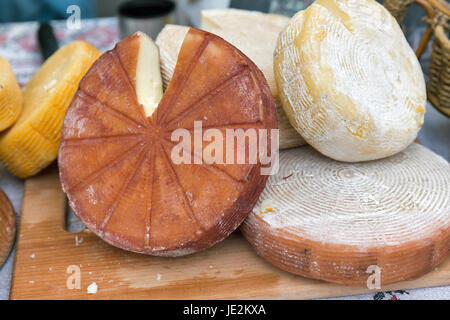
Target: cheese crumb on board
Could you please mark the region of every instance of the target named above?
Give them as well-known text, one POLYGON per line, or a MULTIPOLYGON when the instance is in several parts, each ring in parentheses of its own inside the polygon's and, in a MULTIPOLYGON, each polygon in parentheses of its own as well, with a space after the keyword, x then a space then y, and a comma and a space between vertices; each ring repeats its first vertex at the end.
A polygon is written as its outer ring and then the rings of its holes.
POLYGON ((305 10, 298 12, 280 35, 274 55, 275 78, 277 83, 283 108, 292 125, 310 145, 323 154, 336 160, 350 162, 373 160, 390 156, 406 148, 416 137, 423 123, 426 101, 425 82, 421 67, 397 22, 385 8, 374 0, 318 0, 305 10))
POLYGON ((97 282, 94 282, 90 284, 87 289, 87 293, 90 294, 96 294, 98 291, 98 287, 96 283, 97 282))

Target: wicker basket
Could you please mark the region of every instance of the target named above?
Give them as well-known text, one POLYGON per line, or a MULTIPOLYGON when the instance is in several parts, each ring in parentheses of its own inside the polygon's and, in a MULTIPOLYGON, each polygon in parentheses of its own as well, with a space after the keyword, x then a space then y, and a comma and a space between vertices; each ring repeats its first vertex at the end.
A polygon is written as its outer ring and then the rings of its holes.
POLYGON ((424 20, 427 24, 427 28, 417 48, 416 53, 419 59, 426 48, 432 34, 435 36, 432 47, 431 62, 429 72, 429 82, 427 88, 427 92, 428 98, 434 107, 450 118, 450 41, 447 35, 449 30, 450 12, 450 5, 444 0, 385 0, 384 5, 391 13, 401 25, 406 12, 409 6, 413 3, 420 5, 425 11, 427 16, 424 20))

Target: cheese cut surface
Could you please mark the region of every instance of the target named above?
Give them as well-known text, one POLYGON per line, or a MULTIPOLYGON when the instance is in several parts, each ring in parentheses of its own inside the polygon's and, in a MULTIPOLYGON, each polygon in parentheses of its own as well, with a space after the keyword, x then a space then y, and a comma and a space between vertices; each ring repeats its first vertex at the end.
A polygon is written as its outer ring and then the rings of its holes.
POLYGON ((431 270, 450 255, 450 166, 448 162, 419 144, 414 143, 408 148, 394 156, 374 162, 366 162, 354 164, 335 161, 325 157, 309 146, 280 152, 280 171, 270 178, 256 206, 241 227, 242 232, 260 256, 272 264, 287 271, 304 276, 346 285, 356 285, 365 286, 369 275, 366 271, 372 264, 381 268, 381 285, 418 277, 431 270))
MULTIPOLYGON (((235 46, 251 59, 262 71, 269 85, 277 107, 278 125, 280 132, 280 149, 284 149, 304 145, 305 141, 291 125, 282 108, 278 96, 278 90, 275 82, 273 70, 273 53, 275 48, 278 35, 289 22, 289 18, 278 15, 264 14, 250 11, 231 9, 224 10, 205 10, 201 12, 201 25, 202 29, 215 34, 223 38, 235 46)), ((166 25, 157 37, 156 42, 160 48, 161 60, 161 66, 163 81, 166 87, 170 80, 175 66, 182 41, 189 27, 173 25, 166 25)))
MULTIPOLYGON (((202 121, 203 128, 216 128, 222 132, 232 128, 253 129, 275 129, 277 125, 275 106, 262 72, 244 54, 216 35, 190 28, 184 39, 172 78, 156 110, 148 117, 138 99, 139 81, 149 79, 136 77, 139 72, 141 54, 147 59, 156 59, 153 55, 145 56, 148 48, 142 48, 141 34, 135 34, 119 42, 114 49, 103 54, 83 79, 64 120, 59 158, 60 177, 63 188, 75 213, 87 227, 107 242, 121 248, 137 252, 155 255, 176 256, 188 254, 210 247, 227 236, 238 227, 254 206, 267 180, 267 176, 261 175, 262 164, 210 164, 206 163, 178 164, 172 158, 174 147, 179 144, 170 138, 176 129, 185 129, 193 135, 194 121, 202 121)), ((198 152, 186 150, 192 157, 192 162, 200 160, 198 152)), ((203 152, 210 144, 203 142, 203 152)))
POLYGON ((25 86, 23 90, 23 110, 18 120, 10 129, 0 136, 0 161, 15 175, 21 178, 25 178, 34 175, 46 167, 57 158, 61 128, 65 113, 78 87, 78 83, 95 60, 99 57, 100 53, 96 48, 83 41, 75 41, 61 48, 48 59, 25 86))
POLYGON ((19 116, 22 109, 22 93, 16 79, 12 69, 8 61, 0 56, 0 132, 10 127, 16 121, 19 116))
POLYGON ((283 107, 291 123, 309 144, 322 153, 336 160, 352 162, 378 159, 392 155, 406 148, 415 138, 423 123, 426 101, 425 84, 421 68, 413 51, 408 44, 398 24, 386 9, 373 0, 362 1, 354 0, 318 0, 305 10, 298 13, 293 17, 290 23, 280 35, 275 53, 274 64, 275 75, 283 107))
POLYGON ((130 76, 130 80, 135 89, 138 102, 143 106, 146 116, 151 116, 156 109, 163 95, 163 87, 160 69, 160 64, 159 49, 151 39, 145 34, 141 32, 137 32, 133 36, 128 38, 120 43, 117 48, 118 54, 126 60, 125 68, 130 76), (137 56, 130 59, 127 50, 139 50, 137 56))
POLYGON ((10 201, 4 192, 0 188, 0 269, 8 257, 13 245, 16 232, 16 216, 12 205, 10 201))

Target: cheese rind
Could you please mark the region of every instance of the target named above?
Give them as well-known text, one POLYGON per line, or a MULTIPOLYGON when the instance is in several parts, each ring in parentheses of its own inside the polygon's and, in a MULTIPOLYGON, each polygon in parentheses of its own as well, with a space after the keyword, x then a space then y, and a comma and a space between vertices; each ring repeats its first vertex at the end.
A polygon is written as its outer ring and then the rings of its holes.
POLYGON ((8 61, 0 57, 0 132, 10 127, 16 121, 19 116, 22 109, 22 93, 16 79, 12 69, 8 61))
POLYGON ((275 77, 280 93, 282 105, 291 123, 309 144, 322 153, 336 160, 352 162, 379 159, 392 155, 406 148, 415 138, 423 123, 426 100, 425 84, 420 65, 396 21, 385 8, 372 0, 365 1, 347 0, 318 0, 306 10, 297 13, 279 37, 274 60, 275 77))
POLYGON ((271 176, 253 211, 241 226, 241 231, 260 256, 281 269, 304 276, 346 285, 366 286, 369 275, 366 271, 371 266, 378 266, 381 270, 381 285, 418 277, 431 270, 448 257, 450 252, 450 166, 447 161, 419 144, 414 143, 405 150, 391 157, 374 162, 350 163, 338 162, 323 156, 309 146, 280 152, 280 171, 275 175, 271 176))

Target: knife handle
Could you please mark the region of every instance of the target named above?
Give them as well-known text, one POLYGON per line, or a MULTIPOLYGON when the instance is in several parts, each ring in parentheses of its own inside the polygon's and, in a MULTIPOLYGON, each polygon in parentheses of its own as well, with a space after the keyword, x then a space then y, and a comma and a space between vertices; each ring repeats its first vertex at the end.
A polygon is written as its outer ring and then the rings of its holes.
POLYGON ((45 23, 40 23, 38 31, 38 40, 42 55, 44 59, 45 60, 51 56, 54 52, 58 50, 59 46, 52 27, 48 22, 43 22, 45 23))

